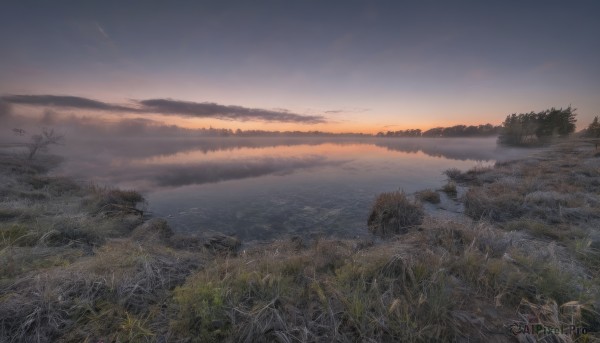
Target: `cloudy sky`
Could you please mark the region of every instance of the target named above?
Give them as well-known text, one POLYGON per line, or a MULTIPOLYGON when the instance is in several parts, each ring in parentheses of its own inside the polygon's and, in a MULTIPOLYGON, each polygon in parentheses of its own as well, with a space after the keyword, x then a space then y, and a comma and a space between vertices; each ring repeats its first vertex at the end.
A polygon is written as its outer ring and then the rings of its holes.
POLYGON ((0 96, 16 113, 31 114, 46 112, 102 118, 145 118, 187 127, 216 127, 276 130, 314 130, 368 132, 392 129, 421 128, 459 124, 500 123, 507 114, 574 105, 578 110, 580 129, 600 113, 600 2, 596 1, 292 1, 3 1, 0 19, 0 96))

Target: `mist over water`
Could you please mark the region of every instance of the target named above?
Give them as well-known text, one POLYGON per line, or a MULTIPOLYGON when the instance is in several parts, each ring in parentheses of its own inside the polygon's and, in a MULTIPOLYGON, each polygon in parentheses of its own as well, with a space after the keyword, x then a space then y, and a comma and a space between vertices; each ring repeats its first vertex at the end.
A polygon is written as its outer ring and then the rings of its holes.
POLYGON ((401 189, 410 193, 426 188, 439 189, 445 182, 444 169, 455 168, 465 170, 477 165, 490 165, 499 160, 522 156, 529 151, 497 147, 495 138, 444 139, 410 138, 330 138, 266 137, 246 138, 234 137, 212 138, 125 138, 121 136, 109 139, 76 137, 55 151, 67 159, 55 173, 68 175, 83 181, 89 180, 98 184, 140 190, 148 200, 149 211, 155 216, 165 217, 176 230, 190 232, 218 231, 236 235, 245 240, 270 239, 287 235, 308 236, 318 234, 346 237, 366 235, 366 223, 371 204, 378 193, 401 189))
POLYGON ((492 165, 495 161, 523 157, 532 151, 497 147, 496 138, 398 138, 329 136, 325 137, 203 137, 184 129, 138 119, 106 123, 90 117, 60 116, 47 110, 41 118, 4 114, 3 126, 24 128, 28 134, 18 137, 11 133, 0 137, 0 144, 5 147, 24 143, 44 125, 49 125, 65 136, 65 145, 51 147, 51 153, 63 156, 65 160, 53 173, 70 176, 80 181, 141 191, 148 201, 148 209, 153 215, 166 218, 175 230, 189 232, 218 231, 236 235, 245 240, 259 240, 291 235, 309 236, 319 234, 341 237, 367 235, 366 224, 371 205, 378 194, 401 189, 409 193, 427 188, 438 189, 447 181, 442 172, 449 168, 469 169, 477 165, 492 165))

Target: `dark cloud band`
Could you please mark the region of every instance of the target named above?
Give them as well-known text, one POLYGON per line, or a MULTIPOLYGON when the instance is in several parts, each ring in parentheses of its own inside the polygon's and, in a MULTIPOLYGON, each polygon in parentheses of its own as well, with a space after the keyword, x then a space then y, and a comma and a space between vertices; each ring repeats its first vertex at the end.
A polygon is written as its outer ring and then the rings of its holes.
POLYGON ((143 108, 156 113, 182 115, 194 117, 212 117, 221 119, 246 121, 249 120, 257 120, 279 122, 318 123, 326 122, 322 116, 311 116, 295 114, 285 111, 276 111, 238 106, 229 106, 206 102, 200 103, 167 99, 151 99, 139 101, 143 108))
POLYGON ((16 104, 36 106, 59 107, 66 108, 75 108, 89 110, 111 111, 124 112, 137 112, 138 110, 134 108, 124 106, 116 105, 81 97, 71 96, 41 95, 11 95, 7 96, 3 96, 2 100, 11 103, 16 104))
POLYGON ((284 110, 270 110, 237 106, 231 106, 208 102, 201 103, 168 99, 153 99, 134 101, 132 106, 126 106, 108 103, 81 97, 71 96, 43 95, 8 95, 0 98, 7 103, 23 105, 70 108, 101 111, 141 113, 171 115, 202 118, 210 118, 243 121, 289 122, 307 124, 323 123, 327 121, 323 116, 295 114, 284 110))

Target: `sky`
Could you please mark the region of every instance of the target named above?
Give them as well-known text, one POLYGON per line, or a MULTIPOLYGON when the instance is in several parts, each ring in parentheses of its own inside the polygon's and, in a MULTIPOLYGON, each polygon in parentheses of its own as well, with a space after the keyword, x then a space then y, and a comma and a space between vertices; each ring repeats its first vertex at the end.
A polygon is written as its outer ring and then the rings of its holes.
POLYGON ((600 111, 600 1, 351 1, 23 1, 2 1, 0 23, 0 97, 16 114, 37 115, 47 112, 110 121, 141 118, 166 124, 194 128, 198 127, 375 133, 381 131, 467 124, 501 123, 507 114, 573 106, 578 112, 578 129, 585 128, 600 111))

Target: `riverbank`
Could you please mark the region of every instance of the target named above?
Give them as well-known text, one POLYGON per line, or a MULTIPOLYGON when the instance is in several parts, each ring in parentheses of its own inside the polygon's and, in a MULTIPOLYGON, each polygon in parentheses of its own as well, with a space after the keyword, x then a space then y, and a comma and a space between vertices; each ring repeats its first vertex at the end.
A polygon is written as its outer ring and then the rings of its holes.
POLYGON ((134 191, 104 189, 45 174, 60 161, 51 158, 29 161, 12 156, 1 156, 0 215, 0 341, 127 342, 150 341, 200 342, 215 341, 421 341, 456 340, 517 341, 561 330, 553 339, 560 342, 598 338, 600 301, 600 159, 592 144, 582 140, 566 141, 526 160, 504 162, 490 168, 446 172, 450 180, 467 190, 456 197, 467 216, 440 217, 426 214, 423 223, 403 234, 378 243, 373 240, 285 239, 240 249, 239 241, 225 235, 183 236, 171 231, 164 221, 143 217, 143 199, 134 191), (530 327, 545 328, 545 333, 531 333, 530 327), (571 327, 588 333, 578 337, 571 327))

